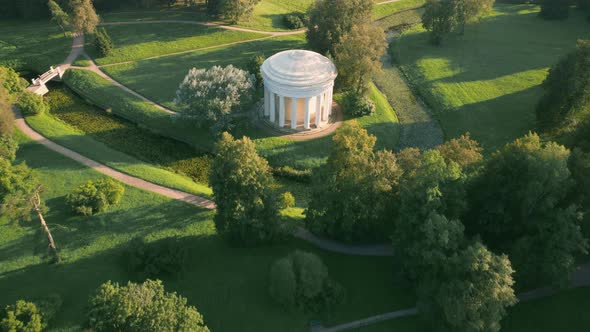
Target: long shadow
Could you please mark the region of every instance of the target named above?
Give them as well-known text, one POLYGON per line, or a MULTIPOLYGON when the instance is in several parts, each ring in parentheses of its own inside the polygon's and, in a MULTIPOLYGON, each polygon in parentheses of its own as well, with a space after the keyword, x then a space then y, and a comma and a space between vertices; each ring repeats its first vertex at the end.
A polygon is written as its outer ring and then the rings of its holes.
MULTIPOLYGON (((532 9, 527 5, 498 5, 494 7, 498 15, 484 18, 481 22, 468 25, 464 36, 453 34, 443 41, 441 47, 433 46, 428 43, 428 32, 423 32, 403 35, 402 45, 412 48, 412 58, 408 64, 416 68, 421 61, 429 59, 446 61, 446 71, 453 73, 431 80, 428 84, 439 82, 446 83, 459 83, 490 80, 532 70, 542 69, 552 65, 563 55, 575 47, 576 39, 590 34, 582 16, 575 13, 568 20, 556 22, 544 20, 538 17, 536 12, 523 13, 520 11, 532 9)), ((401 52, 406 52, 402 47, 401 52)))

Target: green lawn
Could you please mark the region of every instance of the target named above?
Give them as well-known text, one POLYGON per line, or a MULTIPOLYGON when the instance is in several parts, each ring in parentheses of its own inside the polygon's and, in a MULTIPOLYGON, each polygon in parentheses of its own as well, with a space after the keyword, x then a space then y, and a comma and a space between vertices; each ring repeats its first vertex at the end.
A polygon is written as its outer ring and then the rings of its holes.
POLYGON ((537 17, 538 7, 531 5, 495 5, 493 15, 484 19, 478 24, 468 26, 464 36, 449 36, 440 48, 428 44, 428 35, 419 25, 405 33, 396 45, 396 56, 403 69, 423 97, 434 109, 447 138, 455 137, 468 131, 490 151, 505 143, 523 135, 533 128, 535 119, 534 108, 542 92, 539 86, 546 76, 548 68, 562 56, 574 48, 576 39, 590 36, 590 26, 578 12, 572 12, 570 19, 563 21, 546 21, 537 17))
POLYGON ((245 27, 258 30, 271 31, 281 31, 288 30, 283 23, 283 17, 285 14, 296 13, 305 13, 309 7, 313 2, 313 0, 261 0, 256 6, 250 20, 248 21, 239 22, 239 26, 245 27))
POLYGON ((145 10, 119 11, 100 13, 101 20, 104 22, 120 22, 133 21, 137 22, 142 21, 171 20, 196 21, 206 21, 210 19, 207 16, 203 11, 193 10, 184 8, 180 9, 145 10))
POLYGON ((148 60, 140 61, 134 63, 109 66, 101 69, 111 77, 135 91, 153 100, 170 108, 174 108, 173 100, 178 86, 191 68, 207 68, 217 65, 225 66, 231 64, 244 68, 252 56, 259 53, 263 53, 268 56, 283 50, 297 48, 305 48, 305 35, 300 35, 278 37, 236 45, 222 46, 215 48, 148 60))
POLYGON ((48 70, 50 66, 61 64, 68 54, 69 54, 72 42, 70 37, 66 38, 57 25, 52 24, 48 21, 25 21, 3 20, 0 23, 0 65, 8 65, 20 69, 32 70, 38 72, 44 72, 48 70))
POLYGON ((381 5, 376 5, 373 10, 373 18, 376 20, 382 19, 386 17, 396 13, 407 9, 420 7, 424 5, 426 1, 424 0, 402 0, 400 1, 394 2, 381 5))
POLYGON ((24 160, 39 173, 45 189, 43 196, 51 211, 45 216, 60 249, 64 262, 57 266, 47 265, 42 258, 47 243, 35 220, 30 224, 21 224, 0 220, 0 295, 0 307, 22 298, 34 298, 56 293, 61 295, 64 304, 50 327, 62 330, 77 331, 84 322, 84 311, 88 298, 98 285, 108 280, 126 282, 130 277, 124 266, 121 255, 126 243, 135 236, 144 236, 152 240, 173 236, 181 236, 188 250, 190 263, 185 272, 174 278, 164 278, 165 288, 181 293, 204 314, 211 331, 308 331, 308 320, 320 318, 327 324, 337 324, 398 308, 410 307, 414 302, 411 290, 404 289, 392 281, 394 265, 389 258, 376 258, 339 255, 316 250, 303 242, 295 241, 276 246, 252 249, 231 247, 216 235, 212 220, 213 213, 179 202, 129 187, 120 205, 104 213, 91 217, 80 217, 72 215, 64 203, 64 196, 76 186, 88 180, 103 176, 24 138, 19 134, 21 145, 17 160, 24 160), (267 294, 267 274, 271 263, 296 248, 313 251, 321 256, 327 265, 333 278, 343 284, 347 293, 346 302, 336 307, 329 314, 311 315, 285 311, 274 303, 267 294))
POLYGON ((128 61, 133 61, 168 54, 180 52, 235 42, 265 37, 267 35, 255 33, 223 29, 219 28, 192 24, 170 23, 152 23, 150 24, 138 24, 116 25, 105 27, 115 46, 111 53, 106 57, 99 57, 93 44, 93 38, 87 38, 86 50, 95 60, 98 65, 103 65, 128 61))

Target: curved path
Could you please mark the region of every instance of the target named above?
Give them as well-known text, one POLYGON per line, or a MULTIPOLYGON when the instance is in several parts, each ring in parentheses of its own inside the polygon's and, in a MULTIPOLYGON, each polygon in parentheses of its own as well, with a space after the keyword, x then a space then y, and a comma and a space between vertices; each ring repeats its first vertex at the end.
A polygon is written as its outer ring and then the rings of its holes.
MULTIPOLYGON (((84 156, 74 151, 57 144, 43 136, 34 130, 27 124, 20 111, 14 108, 16 126, 27 136, 34 141, 60 154, 78 162, 99 172, 122 182, 128 185, 152 192, 196 206, 207 209, 215 209, 216 207, 214 202, 205 198, 192 194, 155 184, 133 176, 118 171, 84 156)), ((318 237, 302 228, 298 228, 294 234, 294 236, 311 243, 320 248, 325 250, 343 254, 365 256, 389 256, 393 255, 391 247, 387 244, 381 245, 361 246, 349 245, 318 237)), ((68 56, 60 66, 64 70, 71 67, 72 64, 78 56, 83 55, 84 39, 84 35, 78 35, 73 38, 72 50, 68 56)), ((116 82, 104 74, 95 65, 92 67, 74 67, 77 68, 91 70, 104 77, 116 82)), ((146 98, 125 87, 119 83, 115 83, 125 90, 149 102, 153 103, 146 98)))

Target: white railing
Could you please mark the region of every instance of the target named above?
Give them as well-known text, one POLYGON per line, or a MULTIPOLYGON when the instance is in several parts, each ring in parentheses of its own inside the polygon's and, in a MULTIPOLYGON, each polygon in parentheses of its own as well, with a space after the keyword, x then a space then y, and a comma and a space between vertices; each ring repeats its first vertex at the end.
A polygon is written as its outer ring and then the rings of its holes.
POLYGON ((61 79, 62 75, 61 67, 55 68, 51 66, 49 71, 48 71, 44 73, 36 79, 32 79, 32 84, 38 86, 45 85, 46 83, 54 78, 59 76, 61 79))

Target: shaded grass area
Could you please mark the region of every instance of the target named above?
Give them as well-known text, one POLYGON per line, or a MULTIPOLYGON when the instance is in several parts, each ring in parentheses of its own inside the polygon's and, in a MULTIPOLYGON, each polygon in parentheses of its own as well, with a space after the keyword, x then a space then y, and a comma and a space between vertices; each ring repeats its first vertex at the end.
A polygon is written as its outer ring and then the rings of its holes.
POLYGON ((116 150, 93 138, 92 136, 74 128, 63 122, 57 120, 50 115, 40 114, 41 115, 29 116, 26 119, 28 124, 42 135, 59 144, 77 152, 89 158, 102 163, 121 172, 144 179, 157 184, 191 193, 208 197, 212 194, 211 189, 205 185, 197 183, 187 176, 180 175, 146 162, 137 159, 122 152, 116 150))
MULTIPOLYGON (((587 313, 590 302, 590 287, 581 288, 563 291, 551 297, 532 301, 519 303, 515 306, 509 309, 508 314, 502 322, 502 332, 543 332, 566 331, 585 331, 590 324, 590 317, 587 313)), ((432 331, 429 324, 421 320, 419 316, 412 316, 388 321, 351 331, 366 332, 397 331, 402 332, 423 332, 432 331)))
POLYGON ((65 262, 57 266, 45 264, 42 255, 46 247, 45 240, 37 226, 39 221, 21 225, 0 219, 0 261, 0 306, 25 298, 44 296, 51 293, 60 293, 64 304, 51 325, 52 329, 79 330, 84 322, 84 312, 88 297, 102 283, 108 280, 126 282, 130 277, 124 266, 122 255, 126 244, 135 236, 143 236, 152 241, 178 235, 188 251, 189 263, 186 271, 175 277, 164 277, 166 289, 180 293, 205 316, 206 322, 212 331, 307 331, 309 319, 318 319, 332 323, 340 323, 397 308, 411 306, 414 300, 410 290, 392 282, 394 267, 390 258, 345 256, 319 251, 297 240, 276 246, 250 249, 230 247, 216 235, 212 220, 212 212, 129 187, 120 205, 96 216, 80 217, 72 215, 65 205, 64 196, 76 186, 90 179, 98 179, 101 175, 24 138, 20 133, 21 147, 17 160, 24 160, 38 171, 46 191, 42 194, 50 209, 46 216, 65 262), (346 302, 334 308, 332 312, 319 315, 311 315, 287 311, 274 303, 267 294, 267 274, 272 262, 297 248, 311 251, 320 255, 328 267, 333 278, 342 283, 347 292, 346 302))
POLYGON ((263 52, 267 57, 283 50, 301 48, 305 48, 305 35, 300 35, 278 37, 236 45, 222 46, 218 48, 197 51, 188 53, 141 61, 134 63, 111 66, 100 68, 106 73, 122 84, 143 95, 161 104, 173 109, 175 106, 173 102, 177 88, 191 68, 208 68, 216 65, 225 66, 231 64, 238 67, 244 68, 252 56, 263 52))
POLYGON ((2 20, 0 23, 0 65, 13 67, 19 70, 25 69, 35 71, 40 73, 49 70, 50 66, 61 64, 69 53, 72 44, 70 36, 66 38, 58 27, 48 21, 30 21, 2 20))
POLYGON ((133 21, 137 22, 142 21, 167 20, 176 20, 199 21, 206 21, 210 19, 203 11, 193 10, 186 8, 180 9, 143 10, 123 11, 117 11, 100 13, 101 19, 104 22, 110 22, 133 21))
POLYGON ((419 8, 415 9, 403 10, 402 11, 389 15, 374 21, 373 24, 385 30, 395 29, 398 30, 404 30, 412 26, 417 24, 421 24, 421 17, 423 13, 423 8, 419 8))
POLYGON ((576 39, 590 36, 590 30, 582 15, 572 12, 570 19, 563 21, 545 21, 537 16, 540 7, 532 5, 496 5, 491 16, 483 19, 480 23, 468 26, 464 36, 453 35, 448 37, 439 48, 428 44, 428 35, 419 25, 403 34, 396 50, 396 57, 404 71, 426 101, 436 112, 447 138, 458 136, 468 131, 489 151, 525 134, 534 127, 534 108, 541 94, 540 85, 547 75, 547 70, 562 56, 574 48, 576 39))
POLYGON ((223 29, 214 27, 191 24, 169 23, 148 23, 144 24, 135 24, 104 26, 116 46, 107 57, 100 57, 94 46, 94 38, 87 38, 86 51, 95 61, 99 65, 103 65, 121 62, 137 60, 161 55, 207 47, 234 42, 254 39, 267 36, 263 34, 223 29))
POLYGON ((63 85, 54 84, 50 88, 50 92, 44 97, 50 106, 50 114, 96 140, 110 147, 148 163, 171 170, 182 175, 186 175, 196 182, 204 184, 208 183, 209 170, 211 158, 198 152, 187 144, 152 133, 145 129, 141 129, 134 124, 121 118, 111 115, 100 109, 86 103, 63 85))

